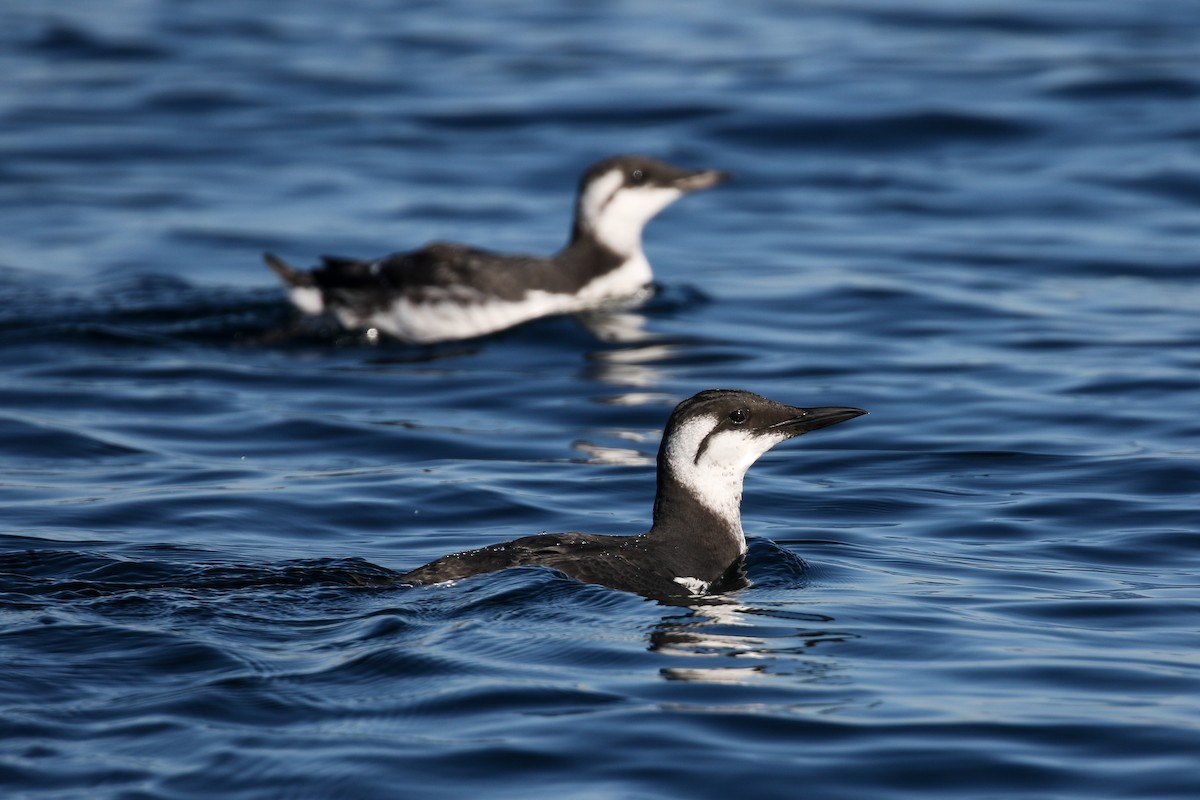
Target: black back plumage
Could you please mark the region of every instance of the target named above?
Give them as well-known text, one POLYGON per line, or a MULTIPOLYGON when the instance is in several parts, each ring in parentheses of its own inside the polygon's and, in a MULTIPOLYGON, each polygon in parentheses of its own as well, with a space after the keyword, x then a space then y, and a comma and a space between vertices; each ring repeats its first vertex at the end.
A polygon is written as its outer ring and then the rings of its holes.
MULTIPOLYGON (((538 566, 557 570, 577 580, 666 601, 690 598, 692 594, 688 588, 675 580, 678 568, 671 556, 673 548, 666 543, 646 536, 619 536, 569 532, 540 534, 461 553, 450 554, 397 577, 396 582, 408 585, 424 585, 447 582, 515 567, 538 566)), ((736 553, 717 570, 718 590, 731 590, 745 585, 740 555, 736 553)))
POLYGON ((435 242, 413 251, 395 253, 372 262, 335 256, 322 256, 320 266, 307 273, 331 302, 346 305, 364 313, 385 308, 394 296, 403 295, 413 302, 481 302, 491 299, 519 301, 532 285, 544 291, 565 294, 575 293, 595 277, 620 266, 621 258, 602 247, 569 247, 553 259, 524 255, 502 254, 480 248, 450 243, 435 242))

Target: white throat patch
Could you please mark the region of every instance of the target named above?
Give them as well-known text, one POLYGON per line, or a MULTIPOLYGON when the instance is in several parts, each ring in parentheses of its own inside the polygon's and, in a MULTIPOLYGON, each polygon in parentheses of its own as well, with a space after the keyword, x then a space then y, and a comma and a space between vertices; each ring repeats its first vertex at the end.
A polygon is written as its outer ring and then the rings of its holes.
POLYGON ((579 214, 582 224, 591 231, 598 241, 621 256, 640 255, 642 250, 642 234, 645 224, 664 208, 684 194, 681 190, 669 187, 645 186, 625 187, 623 172, 613 169, 594 180, 587 186, 580 200, 579 214))
POLYGON ((741 527, 740 508, 745 473, 758 458, 776 444, 789 438, 785 433, 757 432, 733 429, 712 433, 721 421, 715 416, 704 416, 686 422, 676 428, 667 448, 667 459, 675 477, 705 506, 728 522, 741 535, 741 550, 747 549, 741 527))

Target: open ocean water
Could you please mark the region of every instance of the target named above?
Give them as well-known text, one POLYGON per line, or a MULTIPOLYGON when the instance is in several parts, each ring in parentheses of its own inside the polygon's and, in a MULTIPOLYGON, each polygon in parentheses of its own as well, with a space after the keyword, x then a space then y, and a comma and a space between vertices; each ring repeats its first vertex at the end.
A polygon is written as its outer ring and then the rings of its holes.
POLYGON ((0 797, 13 798, 1056 798, 1200 798, 1200 6, 1190 0, 1100 0, 572 3, 363 0, 323 3, 18 0, 0 6, 0 797), (680 201, 647 227, 647 250, 663 289, 633 319, 641 334, 614 342, 562 317, 469 343, 418 349, 297 323, 260 251, 308 264, 320 252, 373 256, 438 239, 548 254, 565 240, 578 173, 597 158, 628 151, 737 173, 735 182, 680 201), (744 508, 750 586, 723 604, 673 607, 529 568, 418 590, 360 585, 442 554, 542 531, 643 532, 649 520, 658 434, 674 402, 706 387, 743 387, 795 405, 860 405, 871 415, 776 448, 749 471, 744 508))

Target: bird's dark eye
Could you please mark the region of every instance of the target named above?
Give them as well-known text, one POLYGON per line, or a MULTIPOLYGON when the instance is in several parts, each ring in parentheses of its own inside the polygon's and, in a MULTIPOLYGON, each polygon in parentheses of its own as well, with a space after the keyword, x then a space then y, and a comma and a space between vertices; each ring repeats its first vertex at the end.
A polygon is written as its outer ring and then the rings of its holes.
POLYGON ((636 185, 644 183, 646 179, 646 173, 641 169, 634 169, 630 174, 630 182, 636 185))
POLYGON ((736 425, 740 425, 744 423, 748 420, 750 415, 747 409, 744 408, 740 408, 735 410, 729 414, 729 420, 736 425))

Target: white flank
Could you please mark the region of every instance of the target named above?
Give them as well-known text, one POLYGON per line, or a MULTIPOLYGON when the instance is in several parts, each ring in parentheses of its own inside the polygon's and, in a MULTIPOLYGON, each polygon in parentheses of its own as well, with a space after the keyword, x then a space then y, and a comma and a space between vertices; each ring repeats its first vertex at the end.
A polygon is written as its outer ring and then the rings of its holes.
POLYGON ((321 314, 324 309, 324 302, 322 294, 319 289, 312 287, 299 287, 291 286, 289 290, 289 296, 292 303, 302 312, 308 314, 321 314))
POLYGON ((682 586, 693 596, 702 596, 707 593, 710 584, 700 579, 693 577, 677 577, 672 580, 682 586))
POLYGON ((476 291, 460 287, 445 291, 445 299, 428 299, 416 303, 404 297, 397 299, 384 311, 363 319, 348 312, 338 314, 342 324, 348 327, 359 327, 366 324, 373 325, 402 340, 419 344, 473 337, 505 329, 535 318, 573 310, 577 302, 576 297, 536 290, 530 291, 520 301, 506 301, 495 298, 485 298, 476 291))
POLYGON ((511 301, 486 296, 470 287, 449 287, 437 291, 427 290, 419 303, 400 296, 386 310, 364 317, 347 308, 334 309, 342 325, 348 328, 373 326, 405 341, 421 344, 474 337, 502 330, 539 317, 588 310, 622 298, 636 296, 652 279, 650 267, 639 250, 637 256, 616 269, 592 281, 576 294, 562 294, 533 289, 526 292, 521 300, 511 301))

